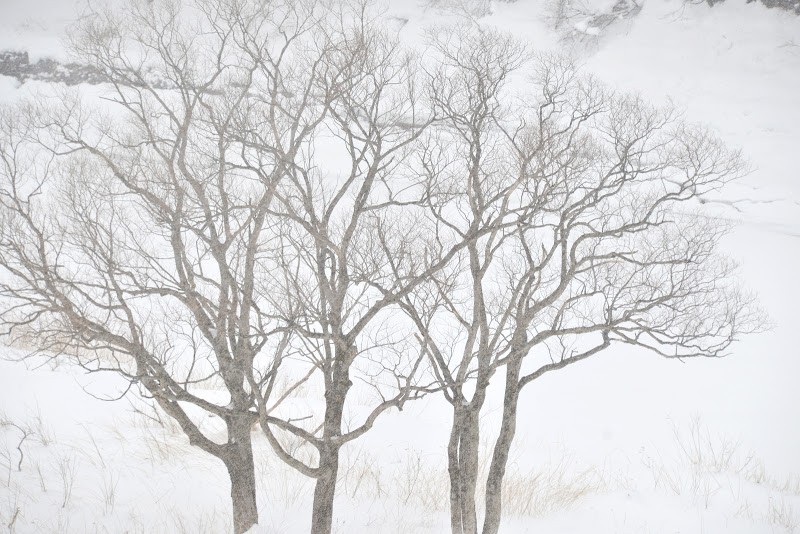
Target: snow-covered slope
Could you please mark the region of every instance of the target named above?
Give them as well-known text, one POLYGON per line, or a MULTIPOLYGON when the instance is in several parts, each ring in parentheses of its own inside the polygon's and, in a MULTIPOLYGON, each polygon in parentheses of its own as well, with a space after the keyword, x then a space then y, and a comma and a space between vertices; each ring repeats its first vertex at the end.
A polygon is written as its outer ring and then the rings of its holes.
MULTIPOLYGON (((800 17, 742 0, 729 0, 712 8, 673 0, 647 0, 640 11, 597 30, 590 14, 604 12, 613 2, 585 1, 579 14, 557 24, 555 7, 541 1, 491 2, 487 0, 390 1, 385 16, 412 42, 426 25, 461 16, 512 31, 539 49, 561 49, 579 57, 587 69, 620 89, 639 92, 655 102, 673 101, 692 120, 706 123, 726 141, 742 148, 754 171, 711 207, 718 216, 740 223, 725 243, 728 253, 740 262, 743 282, 757 294, 775 324, 771 331, 744 339, 727 359, 708 361, 666 361, 650 355, 619 349, 546 377, 522 396, 524 411, 515 448, 504 532, 756 533, 791 532, 800 528, 800 355, 797 340, 800 294, 796 265, 800 259, 800 175, 797 163, 800 129, 800 17)), ((95 394, 112 394, 121 387, 112 377, 85 377, 68 368, 28 370, 17 363, 0 363, 0 522, 14 532, 221 532, 229 524, 225 470, 188 446, 182 436, 133 414, 127 402, 103 403, 84 393, 82 385, 95 394), (24 429, 33 431, 22 443, 17 449, 24 429)), ((343 479, 336 516, 340 532, 446 532, 447 526, 443 423, 449 415, 433 398, 380 421, 374 434, 348 452, 351 468, 343 479)), ((0 49, 28 50, 33 58, 48 56, 67 59, 57 36, 79 12, 79 4, 49 0, 8 0, 0 4, 0 49)), ((311 484, 276 461, 259 441, 261 532, 307 532, 311 484)), ((44 87, 39 81, 22 85, 0 76, 0 100, 8 101, 44 87)))

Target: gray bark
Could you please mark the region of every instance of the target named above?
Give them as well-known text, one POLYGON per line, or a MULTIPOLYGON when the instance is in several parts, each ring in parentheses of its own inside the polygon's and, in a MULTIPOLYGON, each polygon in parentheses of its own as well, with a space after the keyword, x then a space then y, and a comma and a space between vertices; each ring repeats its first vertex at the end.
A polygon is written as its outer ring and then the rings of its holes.
POLYGON ((311 534, 331 534, 333 525, 333 509, 335 496, 336 480, 338 475, 339 459, 339 448, 325 446, 320 454, 320 462, 321 472, 316 481, 312 509, 312 521, 311 534))
MULTIPOLYGON (((330 386, 326 387, 326 407, 323 430, 323 440, 319 448, 319 473, 316 479, 312 508, 312 534, 331 534, 333 524, 333 511, 337 476, 338 476, 340 444, 337 440, 341 435, 341 430, 344 408, 347 392, 352 384, 349 379, 349 375, 346 362, 334 361, 330 381, 330 386)), ((344 353, 349 355, 349 350, 344 353)))
POLYGON ((225 448, 223 459, 229 474, 231 486, 231 495, 233 518, 233 528, 234 534, 241 534, 245 532, 258 522, 258 513, 256 501, 256 493, 251 434, 252 419, 246 418, 238 418, 229 424, 230 439, 225 448))
POLYGON ((475 502, 475 496, 478 475, 480 434, 479 429, 479 406, 473 406, 474 402, 467 406, 455 406, 454 411, 454 417, 448 449, 448 464, 450 483, 451 526, 453 534, 477 534, 477 518, 475 502))
POLYGON ((506 368, 506 382, 501 426, 499 434, 495 444, 486 485, 485 496, 486 509, 483 530, 483 534, 497 534, 500 526, 502 507, 502 487, 510 450, 515 435, 517 410, 520 388, 519 380, 522 358, 516 358, 509 362, 506 368))

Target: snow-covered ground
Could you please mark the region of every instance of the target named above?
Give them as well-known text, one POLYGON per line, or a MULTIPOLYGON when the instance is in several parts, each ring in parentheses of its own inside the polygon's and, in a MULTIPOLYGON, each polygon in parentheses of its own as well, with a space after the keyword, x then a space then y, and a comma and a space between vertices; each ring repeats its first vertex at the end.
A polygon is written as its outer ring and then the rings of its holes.
MULTIPOLYGON (((514 450, 503 532, 680 533, 764 533, 800 531, 800 351, 797 341, 800 294, 797 267, 800 256, 800 175, 796 161, 800 143, 800 17, 742 0, 729 0, 712 8, 669 0, 647 0, 640 11, 599 29, 588 14, 606 12, 614 2, 586 1, 557 26, 555 7, 540 1, 493 2, 481 0, 391 0, 386 15, 412 41, 426 25, 462 15, 514 32, 539 49, 562 49, 578 56, 587 69, 620 89, 639 92, 656 103, 674 102, 690 120, 706 123, 728 142, 742 148, 754 171, 719 199, 741 203, 714 205, 715 214, 740 223, 725 242, 726 251, 740 263, 742 282, 756 293, 775 325, 769 332, 744 338, 727 359, 679 362, 628 350, 616 350, 547 376, 522 395, 523 411, 514 450)), ((86 376, 69 367, 28 369, 18 363, 0 362, 0 524, 14 532, 225 532, 229 523, 227 476, 222 465, 190 447, 180 433, 134 412, 129 401, 105 402, 86 394, 111 396, 123 387, 113 376, 86 376)), ((445 458, 447 411, 434 398, 381 419, 373 432, 349 450, 335 515, 339 533, 447 532, 445 458)), ((66 57, 57 36, 77 14, 79 4, 49 0, 6 0, 0 4, 0 49, 25 49, 34 57, 66 57)), ((261 532, 308 532, 312 483, 280 464, 260 438, 257 442, 261 532)), ((38 87, 0 77, 0 100, 9 101, 38 87)), ((489 409, 488 427, 498 411, 489 409)))

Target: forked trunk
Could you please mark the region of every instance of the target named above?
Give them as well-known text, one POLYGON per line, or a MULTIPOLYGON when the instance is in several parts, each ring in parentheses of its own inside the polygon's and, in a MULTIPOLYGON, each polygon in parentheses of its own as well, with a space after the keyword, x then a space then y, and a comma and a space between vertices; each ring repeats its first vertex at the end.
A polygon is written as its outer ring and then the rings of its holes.
POLYGON ((460 471, 458 450, 460 438, 460 423, 457 423, 457 417, 454 416, 450 437, 448 444, 448 469, 450 484, 450 502, 451 530, 452 534, 462 534, 463 530, 461 496, 461 475, 460 471))
POLYGON ((457 406, 454 410, 453 422, 448 449, 448 467, 450 479, 450 501, 452 534, 477 534, 477 519, 475 501, 478 474, 479 432, 478 418, 479 412, 479 407, 467 406, 457 406))
POLYGON ((517 407, 520 390, 519 379, 522 360, 518 358, 509 362, 506 368, 507 373, 501 427, 494 449, 487 479, 485 499, 486 509, 483 530, 482 534, 498 534, 501 519, 502 505, 502 487, 510 450, 516 430, 517 407))

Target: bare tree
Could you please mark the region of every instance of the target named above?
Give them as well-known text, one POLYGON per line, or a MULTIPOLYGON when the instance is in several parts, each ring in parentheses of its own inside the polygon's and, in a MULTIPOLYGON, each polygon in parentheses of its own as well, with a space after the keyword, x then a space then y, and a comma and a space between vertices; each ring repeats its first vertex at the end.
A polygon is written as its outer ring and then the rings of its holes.
POLYGON ((104 74, 110 84, 101 89, 105 110, 77 95, 61 95, 54 104, 3 110, 0 146, 0 264, 3 268, 2 293, 12 303, 1 316, 12 336, 34 331, 38 346, 60 358, 70 353, 89 371, 112 371, 122 375, 178 422, 192 444, 223 461, 230 476, 234 532, 243 532, 258 521, 251 434, 257 415, 249 380, 255 357, 287 335, 283 324, 276 321, 260 281, 272 266, 266 261, 280 227, 269 215, 281 181, 290 175, 298 153, 328 111, 323 98, 317 95, 320 60, 333 51, 315 32, 323 13, 312 3, 213 2, 201 0, 186 8, 170 2, 137 3, 122 13, 94 11, 72 33, 73 52, 104 74), (210 415, 222 421, 228 434, 220 439, 199 424, 210 415), (228 399, 209 396, 209 386, 226 391, 228 399))
POLYGON ((311 532, 322 534, 332 532, 333 508, 341 447, 368 432, 381 414, 429 391, 418 371, 425 355, 413 335, 413 327, 399 311, 399 301, 449 260, 460 246, 456 240, 447 244, 432 242, 421 203, 426 191, 415 173, 409 171, 419 140, 433 120, 420 95, 418 60, 403 49, 395 36, 385 32, 371 19, 366 3, 353 5, 331 17, 327 28, 336 51, 319 68, 325 73, 317 92, 326 95, 327 116, 311 148, 300 155, 302 162, 292 168, 276 194, 270 215, 284 222, 277 249, 273 295, 279 299, 272 303, 281 322, 291 326, 281 352, 294 361, 298 376, 321 385, 323 411, 301 415, 273 408, 267 399, 274 395, 275 367, 285 360, 275 361, 267 373, 255 366, 252 380, 264 432, 278 455, 294 468, 315 479, 311 532), (351 421, 345 417, 348 400, 359 389, 375 402, 351 421), (312 448, 291 446, 289 439, 312 448))
POLYGON ((2 317, 13 335, 34 331, 41 348, 59 357, 72 353, 88 370, 119 372, 178 421, 192 442, 224 462, 230 474, 235 532, 242 532, 258 521, 250 428, 257 418, 278 457, 316 481, 311 531, 331 532, 340 448, 369 430, 381 414, 429 391, 418 374, 425 353, 398 309, 401 300, 453 257, 463 242, 434 232, 422 203, 428 189, 408 167, 420 138, 434 119, 421 91, 418 61, 371 19, 368 1, 326 5, 315 2, 268 3, 233 0, 220 3, 200 0, 187 9, 168 2, 136 5, 126 13, 93 12, 72 34, 73 50, 109 79, 108 112, 88 108, 83 98, 67 95, 53 105, 10 110, 4 115, 2 209, 5 224, 0 242, 0 263, 7 274, 2 291, 14 304, 2 317), (301 384, 318 379, 324 391, 324 412, 303 416, 280 406, 301 384), (345 418, 346 403, 355 381, 377 401, 358 421, 345 418), (220 443, 198 423, 202 411, 225 421, 228 441, 220 443), (222 386, 230 397, 219 401, 207 395, 207 385, 222 386), (312 458, 287 438, 313 447, 312 458))
POLYGON ((540 57, 519 99, 508 90, 509 77, 525 64, 523 49, 511 39, 490 31, 460 28, 439 32, 433 39, 441 68, 429 83, 442 125, 426 149, 428 182, 437 186, 428 205, 430 213, 444 226, 462 234, 477 226, 484 229, 476 239, 468 240, 460 262, 435 274, 419 293, 404 300, 404 308, 418 328, 453 415, 448 452, 452 533, 477 533, 479 525, 475 501, 478 475, 479 418, 493 374, 503 367, 506 375, 500 433, 494 446, 486 485, 483 534, 495 534, 499 530, 503 476, 515 431, 518 402, 522 388, 544 374, 588 358, 616 344, 636 345, 670 358, 722 356, 738 335, 761 327, 760 314, 730 279, 731 266, 714 253, 725 230, 712 219, 693 214, 702 196, 740 175, 745 168, 738 153, 727 150, 706 130, 685 124, 673 110, 652 108, 639 98, 615 94, 559 57, 540 57))
POLYGON ((742 172, 740 159, 703 130, 685 125, 675 114, 608 91, 561 60, 544 57, 521 99, 513 99, 507 86, 529 64, 525 47, 501 33, 462 27, 437 32, 424 59, 409 53, 371 17, 368 1, 335 3, 200 0, 185 8, 170 2, 140 3, 121 15, 94 11, 73 33, 72 47, 108 80, 100 101, 64 94, 53 102, 6 109, 0 118, 0 291, 10 304, 0 318, 12 337, 33 334, 40 348, 58 357, 73 357, 89 371, 116 371, 178 422, 192 443, 222 461, 230 474, 234 532, 243 532, 258 521, 251 428, 257 420, 278 458, 315 480, 311 532, 330 534, 341 449, 373 428, 380 415, 426 393, 441 390, 454 410, 448 453, 453 533, 477 533, 476 495, 481 412, 494 373, 506 369, 503 420, 487 480, 485 533, 499 529, 502 482, 522 388, 543 374, 584 359, 618 343, 638 345, 670 357, 717 356, 755 322, 749 303, 729 281, 730 267, 714 255, 723 229, 690 213, 695 200, 742 172), (286 400, 306 382, 320 386, 322 411, 299 415, 286 400), (222 420, 227 434, 221 440, 200 423, 204 415, 222 420), (363 404, 348 417, 354 390, 363 404), (224 400, 208 394, 208 385, 226 392, 224 400))

